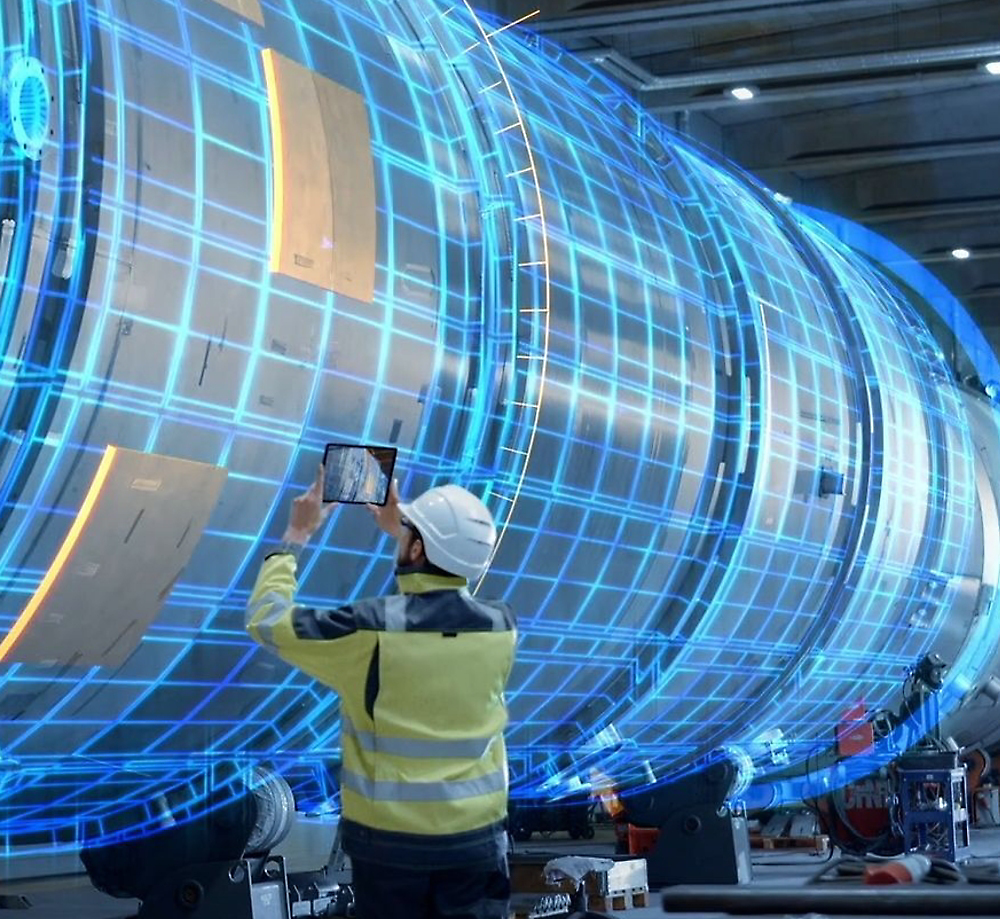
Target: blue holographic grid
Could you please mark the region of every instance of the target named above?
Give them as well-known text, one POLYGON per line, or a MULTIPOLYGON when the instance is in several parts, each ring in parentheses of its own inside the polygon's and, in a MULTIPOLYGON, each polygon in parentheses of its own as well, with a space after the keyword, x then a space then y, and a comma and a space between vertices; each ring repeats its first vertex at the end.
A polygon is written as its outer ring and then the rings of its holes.
MULTIPOLYGON (((607 80, 559 49, 437 0, 263 0, 263 27, 214 0, 39 0, 5 12, 3 47, 41 59, 53 87, 53 137, 37 164, 7 150, 1 165, 11 228, 1 304, 0 630, 9 629, 48 569, 107 443, 226 465, 230 480, 194 559, 134 655, 115 672, 0 664, 0 833, 26 853, 143 831, 155 816, 123 826, 118 816, 216 761, 267 762, 292 778, 302 810, 325 810, 340 735, 335 697, 249 642, 242 615, 262 555, 279 538, 290 499, 308 483, 326 441, 396 443, 405 495, 451 480, 481 493, 502 527, 501 545, 480 592, 509 600, 521 618, 521 644, 508 698, 513 793, 530 795, 583 762, 668 777, 723 743, 758 752, 778 730, 792 760, 802 758, 858 698, 877 708, 897 696, 905 668, 924 652, 958 650, 946 626, 956 578, 976 575, 967 547, 978 520, 969 425, 939 349, 896 289, 807 219, 784 214, 761 191, 658 126, 607 80), (378 231, 375 302, 367 304, 268 272, 273 230, 271 135, 261 51, 268 47, 360 93, 368 110, 375 167, 378 231), (844 475, 845 495, 818 496, 822 468, 844 475)), ((356 509, 341 508, 302 560, 300 602, 323 607, 391 588, 393 548, 356 509)))

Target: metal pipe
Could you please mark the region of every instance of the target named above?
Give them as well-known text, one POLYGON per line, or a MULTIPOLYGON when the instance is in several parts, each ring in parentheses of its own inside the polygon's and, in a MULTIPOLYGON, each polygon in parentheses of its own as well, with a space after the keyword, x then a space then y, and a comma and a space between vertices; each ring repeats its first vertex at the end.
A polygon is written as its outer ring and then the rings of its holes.
MULTIPOLYGON (((910 91, 917 93, 965 88, 986 84, 996 79, 981 73, 965 73, 960 75, 946 74, 916 75, 879 80, 853 80, 827 84, 770 90, 763 89, 752 104, 754 108, 771 104, 839 97, 847 95, 854 97, 899 91, 910 91)), ((684 110, 689 111, 709 111, 724 108, 732 108, 748 105, 727 92, 723 92, 716 96, 666 104, 647 103, 650 111, 664 113, 684 110)))
MULTIPOLYGON (((511 686, 510 754, 514 796, 560 795, 593 766, 623 780, 662 781, 724 745, 765 763, 800 762, 856 697, 882 708, 898 695, 898 674, 919 653, 938 652, 970 688, 999 669, 1000 623, 980 601, 996 583, 993 555, 968 551, 996 516, 994 493, 977 480, 980 444, 994 430, 970 411, 930 333, 872 266, 892 257, 855 257, 801 209, 791 209, 659 127, 570 55, 533 54, 511 31, 493 35, 461 4, 340 0, 301 4, 298 33, 250 3, 208 2, 191 18, 184 0, 150 4, 139 34, 98 0, 58 4, 0 0, 9 23, 30 9, 61 120, 49 155, 20 167, 12 256, 3 287, 10 454, 0 576, 8 586, 0 629, 41 584, 94 476, 93 458, 109 443, 229 466, 223 512, 165 603, 157 624, 121 672, 42 660, 24 682, 0 673, 0 843, 61 852, 163 828, 157 795, 193 819, 212 806, 205 766, 214 763, 215 784, 256 763, 295 770, 310 803, 325 811, 333 782, 316 739, 336 736, 338 707, 313 705, 315 690, 232 637, 246 593, 233 592, 267 548, 274 511, 325 440, 387 439, 408 458, 404 489, 413 495, 445 477, 483 494, 505 535, 482 592, 508 598, 531 622, 511 686), (375 289, 344 294, 327 238, 347 186, 351 220, 378 230, 370 243, 346 254, 343 274, 372 272, 375 289), (83 194, 83 249, 67 286, 48 267, 59 240, 30 230, 60 222, 83 194), (18 318, 56 300, 65 304, 22 350, 18 318), (87 67, 66 53, 64 13, 89 44, 87 67), (844 481, 843 496, 820 491, 825 473, 844 481), (464 149, 444 158, 429 129, 464 149), (119 296, 114 278, 128 265, 130 297, 119 296), (433 52, 413 66, 414 37, 433 52), (304 143, 312 130, 345 143, 304 143)), ((302 594, 325 604, 383 592, 394 548, 346 513, 333 519, 316 548, 338 561, 302 571, 302 594)), ((925 275, 903 275, 916 306, 951 302, 925 275)), ((991 351, 980 377, 1000 380, 991 351)))
POLYGON ((890 890, 886 887, 841 889, 832 886, 749 888, 692 885, 667 888, 662 895, 664 912, 725 913, 732 915, 795 914, 810 913, 848 915, 996 915, 998 898, 995 890, 954 887, 929 889, 923 885, 901 890, 890 890))
POLYGON ((756 167, 747 167, 747 171, 757 175, 764 175, 789 172, 814 174, 845 172, 899 164, 992 155, 1000 153, 1000 137, 987 140, 960 141, 899 147, 869 151, 846 151, 842 153, 798 156, 780 165, 756 167))
POLYGON ((859 223, 870 226, 889 223, 932 218, 936 219, 950 217, 988 214, 1000 211, 1000 197, 991 197, 958 203, 950 203, 907 205, 892 208, 874 209, 865 212, 853 218, 859 223))
POLYGON ((996 286, 988 286, 976 289, 961 298, 965 301, 1000 299, 1000 285, 996 286))
POLYGON ((734 22, 747 23, 779 15, 783 22, 794 16, 872 10, 881 6, 896 9, 933 6, 928 0, 898 0, 894 3, 883 0, 769 0, 712 0, 678 5, 660 6, 631 12, 611 11, 536 21, 531 26, 533 30, 563 41, 573 38, 611 34, 616 35, 642 30, 689 28, 734 22))
MULTIPOLYGON (((878 71, 972 61, 981 61, 1000 56, 1000 42, 988 42, 889 52, 869 53, 820 58, 657 76, 650 75, 635 88, 643 91, 688 89, 698 87, 725 86, 772 81, 878 71)), ((633 73, 637 65, 616 51, 603 50, 586 52, 580 56, 592 61, 605 64, 610 61, 620 67, 625 68, 624 59, 633 73)))

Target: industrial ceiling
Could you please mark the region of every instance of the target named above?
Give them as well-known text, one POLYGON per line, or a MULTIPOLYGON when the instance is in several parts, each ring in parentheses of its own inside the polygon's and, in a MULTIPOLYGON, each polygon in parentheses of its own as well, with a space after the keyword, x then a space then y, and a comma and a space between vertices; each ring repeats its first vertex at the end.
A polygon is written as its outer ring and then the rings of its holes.
POLYGON ((978 319, 995 347, 1000 345, 1000 77, 983 66, 1000 58, 1000 8, 995 0, 708 0, 649 3, 496 0, 492 10, 512 21, 527 16, 523 25, 596 62, 672 126, 683 129, 798 202, 833 210, 872 227, 930 266, 978 319), (729 90, 748 87, 756 96, 740 102, 729 90), (970 259, 952 257, 955 249, 969 250, 970 259))

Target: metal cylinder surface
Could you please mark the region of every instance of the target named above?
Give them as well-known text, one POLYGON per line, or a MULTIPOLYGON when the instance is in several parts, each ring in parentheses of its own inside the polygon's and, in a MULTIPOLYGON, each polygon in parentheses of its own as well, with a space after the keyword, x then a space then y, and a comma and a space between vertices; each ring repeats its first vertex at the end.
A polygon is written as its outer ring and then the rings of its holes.
MULTIPOLYGON (((336 699, 248 642, 242 616, 262 553, 280 536, 290 498, 308 482, 327 441, 398 445, 405 494, 453 481, 479 493, 497 518, 501 543, 478 592, 510 601, 520 617, 521 641, 509 694, 513 793, 570 783, 587 764, 641 763, 651 777, 666 778, 722 744, 800 759, 859 698, 875 708, 896 696, 906 667, 930 650, 953 662, 956 707, 998 647, 990 604, 996 581, 995 482, 977 471, 977 443, 995 435, 992 413, 976 421, 929 330, 902 288, 816 223, 658 126, 610 83, 563 52, 476 17, 464 3, 309 0, 3 0, 0 29, 5 54, 38 61, 52 96, 39 157, 4 147, 0 383, 0 635, 12 635, 58 559, 108 444, 227 467, 230 474, 197 549, 150 627, 120 667, 0 661, 0 833, 37 850, 101 839, 120 798, 181 785, 207 761, 272 762, 290 778, 301 804, 322 807, 326 764, 339 747, 336 699)), ((393 549, 356 508, 342 507, 300 565, 302 603, 332 605, 391 588, 393 549)))

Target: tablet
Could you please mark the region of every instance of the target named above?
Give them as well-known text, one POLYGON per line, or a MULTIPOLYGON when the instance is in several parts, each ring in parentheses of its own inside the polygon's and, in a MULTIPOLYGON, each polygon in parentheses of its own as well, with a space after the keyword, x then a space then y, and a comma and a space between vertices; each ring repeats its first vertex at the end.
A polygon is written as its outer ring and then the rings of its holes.
POLYGON ((387 501, 397 455, 397 448, 374 446, 364 446, 327 443, 324 458, 324 490, 323 499, 325 503, 370 504, 384 506, 387 501))

